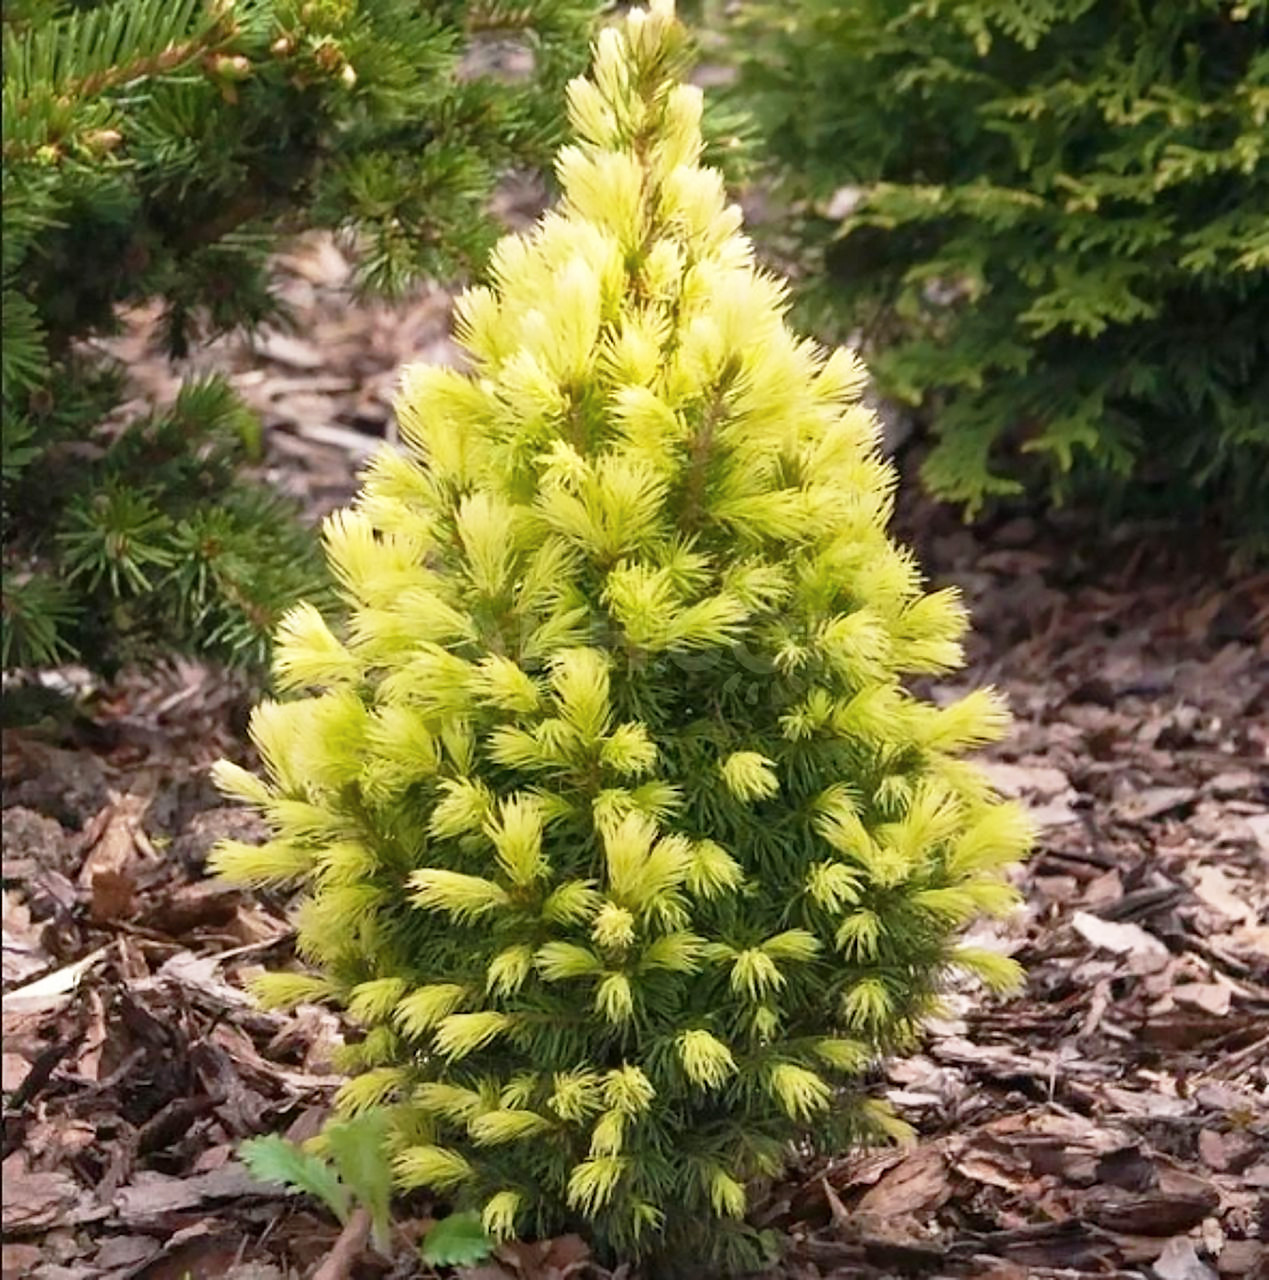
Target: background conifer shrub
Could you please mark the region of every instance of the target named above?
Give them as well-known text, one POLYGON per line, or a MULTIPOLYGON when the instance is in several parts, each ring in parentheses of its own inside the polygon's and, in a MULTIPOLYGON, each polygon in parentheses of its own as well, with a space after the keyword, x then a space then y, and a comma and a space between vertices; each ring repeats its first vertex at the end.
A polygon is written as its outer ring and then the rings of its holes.
POLYGON ((971 509, 1042 476, 1061 497, 1089 482, 1148 508, 1197 491, 1219 519, 1269 529, 1269 373, 1269 3, 1179 0, 1131 6, 1081 0, 847 0, 803 0, 795 5, 748 3, 734 48, 743 65, 738 95, 757 115, 789 194, 810 204, 800 244, 810 266, 805 298, 817 328, 866 329, 877 337, 872 366, 884 391, 923 407, 937 439, 923 471, 930 490, 971 509), (859 188, 854 210, 829 212, 835 190, 859 188))
POLYGON ((219 785, 261 811, 275 835, 263 848, 225 843, 213 858, 219 873, 242 884, 304 886, 297 945, 312 970, 264 975, 257 992, 270 1005, 329 999, 365 1029, 346 1054, 340 1111, 385 1107, 398 1183, 448 1195, 498 1236, 582 1228, 608 1256, 657 1255, 653 1275, 753 1263, 762 1241, 744 1223, 750 1182, 778 1172, 796 1140, 826 1151, 905 1128, 860 1083, 871 1061, 910 1043, 950 973, 965 969, 1002 988, 1018 976, 1012 960, 959 945, 965 922, 1014 903, 1002 869, 1025 851, 1025 815, 998 800, 963 752, 1002 733, 1006 715, 990 690, 935 706, 904 690, 907 676, 957 669, 966 619, 953 591, 925 592, 913 557, 887 537, 894 475, 876 451, 877 423, 859 401, 865 371, 845 349, 829 354, 787 328, 783 284, 760 271, 718 174, 699 165, 701 92, 680 83, 684 34, 665 3, 601 33, 591 77, 567 88, 575 141, 557 157, 563 199, 530 233, 501 241, 486 284, 466 291, 456 309, 471 372, 420 366, 405 377, 398 408, 408 452, 379 455, 354 506, 327 521, 325 547, 347 605, 336 630, 305 604, 288 614, 277 639, 276 676, 291 696, 258 705, 251 725, 267 774, 220 765, 219 785))
POLYGON ((189 385, 175 405, 141 421, 118 416, 121 374, 84 344, 115 329, 120 305, 161 298, 169 353, 187 356, 206 336, 284 318, 268 288, 267 262, 282 235, 313 226, 357 231, 362 285, 391 293, 424 274, 446 278, 484 257, 497 235, 483 208, 495 178, 509 167, 532 169, 549 161, 560 132, 559 94, 584 60, 594 5, 587 0, 544 0, 529 7, 488 0, 423 3, 419 0, 4 0, 3 169, 3 390, 4 516, 3 659, 5 668, 75 659, 100 667, 164 650, 191 649, 226 659, 259 659, 284 609, 322 584, 321 562, 287 506, 237 479, 259 430, 222 383, 189 385), (524 74, 508 79, 493 51, 515 41, 524 74))

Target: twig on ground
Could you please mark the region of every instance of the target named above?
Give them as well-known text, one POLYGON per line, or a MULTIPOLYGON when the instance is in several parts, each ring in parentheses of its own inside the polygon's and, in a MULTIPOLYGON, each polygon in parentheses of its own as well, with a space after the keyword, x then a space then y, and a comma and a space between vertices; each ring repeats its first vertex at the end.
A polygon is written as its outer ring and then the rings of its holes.
POLYGON ((313 1275, 312 1280, 348 1280, 354 1263, 367 1242, 371 1227, 371 1216, 365 1208, 357 1208, 351 1216, 332 1249, 313 1275))
POLYGON ((1223 1076, 1249 1062, 1254 1062, 1269 1046, 1269 1035, 1265 1035, 1239 1050, 1224 1055, 1195 1076, 1198 1080, 1217 1076, 1223 1076))

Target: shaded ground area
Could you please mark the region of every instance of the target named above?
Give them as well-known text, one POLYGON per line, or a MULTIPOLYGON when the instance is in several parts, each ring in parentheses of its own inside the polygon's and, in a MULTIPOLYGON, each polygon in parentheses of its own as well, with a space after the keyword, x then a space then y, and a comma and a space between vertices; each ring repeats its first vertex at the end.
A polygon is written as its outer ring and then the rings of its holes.
MULTIPOLYGON (((793 1172, 755 1214, 787 1238, 781 1280, 879 1280, 883 1277, 1147 1277, 1188 1280, 1269 1274, 1263 1242, 1269 1239, 1269 575, 1233 577, 1153 530, 1100 541, 1074 523, 1016 519, 973 535, 914 502, 901 521, 935 580, 961 583, 977 618, 971 671, 938 695, 990 680, 1010 693, 1018 730, 989 760, 997 786, 1030 802, 1043 829, 1036 856, 1020 875, 1028 909, 984 942, 1011 952, 1029 969, 1027 992, 1007 1003, 958 990, 918 1056, 892 1064, 875 1084, 918 1128, 913 1150, 861 1153, 793 1172)), ((328 1062, 342 1029, 332 1014, 310 1007, 288 1016, 258 1013, 239 991, 243 978, 291 953, 285 900, 230 891, 203 879, 203 860, 216 838, 259 839, 253 819, 223 806, 204 776, 217 755, 240 755, 246 691, 204 668, 182 666, 126 681, 96 699, 93 720, 69 735, 38 729, 7 733, 4 745, 4 1277, 274 1280, 307 1273, 330 1253, 340 1228, 312 1206, 251 1182, 231 1157, 242 1137, 276 1130, 307 1137, 320 1123, 335 1083, 328 1062)), ((351 306, 339 253, 319 240, 283 264, 306 338, 272 335, 255 351, 223 342, 212 353, 267 417, 272 478, 302 495, 315 515, 343 500, 368 437, 387 431, 394 370, 403 358, 448 358, 445 295, 425 293, 399 312, 351 306)), ((600 1268, 568 1240, 514 1250, 467 1274, 472 1280, 634 1277, 600 1268)), ((362 1254, 356 1277, 425 1275, 413 1249, 431 1207, 424 1200, 403 1206, 395 1261, 362 1254)), ((121 349, 137 360, 138 394, 162 393, 169 373, 143 355, 143 316, 121 349)))

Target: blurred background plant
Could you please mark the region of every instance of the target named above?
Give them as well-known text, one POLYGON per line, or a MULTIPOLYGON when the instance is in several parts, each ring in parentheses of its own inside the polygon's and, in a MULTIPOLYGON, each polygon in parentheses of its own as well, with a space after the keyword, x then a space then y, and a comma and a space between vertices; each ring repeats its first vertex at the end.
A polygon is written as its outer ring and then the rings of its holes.
POLYGON ((975 514, 994 498, 1030 490, 1055 501, 1092 496, 1110 516, 1189 512, 1264 549, 1269 495, 1269 5, 1262 0, 1167 0, 1140 6, 1073 0, 803 0, 794 4, 753 1, 730 7, 730 54, 740 66, 734 99, 754 112, 791 217, 774 227, 767 246, 800 260, 802 318, 826 338, 863 337, 880 390, 913 408, 933 437, 922 472, 929 491, 975 514))
POLYGON ((172 358, 185 358, 213 336, 238 328, 288 322, 269 285, 269 259, 284 236, 311 227, 356 232, 361 288, 398 296, 420 277, 453 278, 482 260, 498 230, 486 211, 492 185, 507 169, 533 170, 547 163, 562 130, 563 83, 583 65, 595 6, 588 0, 542 0, 523 6, 496 0, 66 0, 4 0, 3 167, 3 669, 76 662, 108 674, 127 662, 176 651, 258 666, 280 612, 302 595, 321 603, 329 589, 316 545, 290 505, 241 473, 261 452, 260 427, 224 380, 189 381, 173 404, 139 416, 124 404, 124 370, 92 343, 118 330, 122 307, 157 298, 163 305, 162 341, 172 358))

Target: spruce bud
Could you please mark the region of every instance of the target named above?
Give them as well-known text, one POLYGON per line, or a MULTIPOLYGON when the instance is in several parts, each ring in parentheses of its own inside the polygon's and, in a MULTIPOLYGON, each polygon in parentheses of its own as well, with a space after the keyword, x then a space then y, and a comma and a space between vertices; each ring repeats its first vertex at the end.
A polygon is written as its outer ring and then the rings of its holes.
POLYGON ((100 129, 91 131, 83 135, 82 141, 85 148, 95 154, 103 154, 113 151, 122 140, 122 134, 116 129, 100 129))
POLYGON ((321 69, 334 74, 344 66, 348 65, 340 48, 335 42, 327 40, 318 45, 314 52, 314 60, 321 69))
POLYGON ((242 55, 222 55, 213 55, 209 62, 209 69, 216 78, 230 82, 240 82, 246 80, 251 74, 253 69, 250 60, 242 55))

